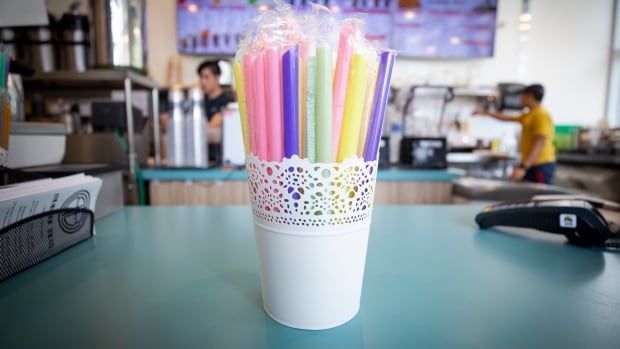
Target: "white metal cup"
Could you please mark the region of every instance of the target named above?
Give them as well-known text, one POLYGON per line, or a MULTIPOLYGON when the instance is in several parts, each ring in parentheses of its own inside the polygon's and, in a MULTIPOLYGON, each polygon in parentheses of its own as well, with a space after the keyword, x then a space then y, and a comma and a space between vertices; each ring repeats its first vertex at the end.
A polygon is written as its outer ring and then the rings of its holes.
POLYGON ((274 320, 287 326, 301 329, 316 330, 326 329, 338 326, 351 320, 359 310, 370 224, 370 219, 362 223, 346 227, 332 227, 319 233, 311 231, 303 232, 294 232, 277 227, 255 222, 255 234, 260 268, 263 303, 264 309, 274 320))
POLYGON ((335 327, 350 321, 359 311, 376 176, 376 162, 365 162, 361 159, 350 159, 341 164, 316 164, 295 157, 278 162, 264 162, 249 156, 247 160, 251 200, 254 214, 255 235, 258 253, 264 309, 273 319, 287 326, 301 329, 318 330, 335 327))

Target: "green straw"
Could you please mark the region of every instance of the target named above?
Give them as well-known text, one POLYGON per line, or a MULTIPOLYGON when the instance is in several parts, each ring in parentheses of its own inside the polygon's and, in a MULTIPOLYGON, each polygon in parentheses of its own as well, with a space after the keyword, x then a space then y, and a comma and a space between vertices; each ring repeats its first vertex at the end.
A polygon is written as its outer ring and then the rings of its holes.
POLYGON ((8 58, 5 52, 0 52, 0 90, 4 90, 7 86, 8 64, 8 58))
POLYGON ((307 79, 307 95, 306 99, 307 105, 306 119, 307 123, 306 128, 306 154, 309 161, 314 163, 316 160, 316 154, 315 109, 315 76, 316 56, 309 56, 307 62, 307 71, 306 75, 307 79))
POLYGON ((328 163, 332 163, 332 51, 329 44, 322 44, 317 50, 315 97, 316 149, 316 158, 317 162, 328 163))

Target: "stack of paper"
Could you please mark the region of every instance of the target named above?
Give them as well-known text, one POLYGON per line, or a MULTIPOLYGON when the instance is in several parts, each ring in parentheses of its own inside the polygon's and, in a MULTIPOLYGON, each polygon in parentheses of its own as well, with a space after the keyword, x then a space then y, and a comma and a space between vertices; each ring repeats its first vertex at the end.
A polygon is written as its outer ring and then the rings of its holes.
POLYGON ((48 211, 65 208, 82 208, 89 209, 94 212, 97 198, 102 185, 102 179, 80 174, 54 179, 45 179, 21 183, 0 187, 0 229, 31 216, 48 211))

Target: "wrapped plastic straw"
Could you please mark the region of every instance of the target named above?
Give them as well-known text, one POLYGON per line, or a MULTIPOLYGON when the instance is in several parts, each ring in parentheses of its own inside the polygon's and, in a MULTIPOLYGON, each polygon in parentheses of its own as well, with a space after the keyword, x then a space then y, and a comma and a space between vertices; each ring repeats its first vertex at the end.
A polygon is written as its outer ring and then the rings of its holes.
POLYGON ((316 55, 314 54, 307 58, 306 77, 306 121, 306 155, 310 162, 316 162, 316 144, 315 121, 315 87, 316 65, 316 55))
POLYGON ((338 53, 334 75, 333 88, 333 106, 332 110, 333 124, 333 158, 336 159, 340 140, 342 119, 343 118, 345 102, 351 57, 353 53, 353 42, 357 33, 357 20, 347 20, 343 25, 340 32, 338 48, 338 53))
POLYGON ((277 48, 267 48, 265 52, 266 59, 265 62, 265 71, 266 75, 265 88, 270 93, 266 93, 266 108, 267 112, 266 116, 267 122, 268 145, 269 153, 268 157, 270 161, 281 161, 284 153, 283 148, 282 95, 280 91, 284 90, 281 85, 282 81, 280 77, 282 68, 280 55, 277 48))
POLYGON ((377 157, 386 105, 389 94, 390 83, 392 71, 395 59, 395 53, 392 51, 385 51, 381 53, 376 83, 375 93, 366 142, 364 152, 364 159, 367 161, 375 161, 377 157))
POLYGON ((362 117, 362 121, 361 121, 359 137, 357 145, 357 157, 363 157, 364 150, 366 138, 368 131, 369 122, 373 104, 376 84, 378 65, 378 57, 374 52, 369 55, 370 61, 370 70, 365 99, 364 111, 362 117))
MULTIPOLYGON (((262 160, 269 160, 268 149, 267 116, 267 105, 266 100, 267 96, 265 78, 265 51, 257 54, 254 67, 255 77, 254 83, 255 101, 255 112, 254 125, 256 129, 255 140, 256 138, 257 154, 258 158, 262 160)), ((272 90, 271 93, 275 93, 272 90)))
POLYGON ((3 49, 1 42, 0 45, 0 92, 5 91, 7 88, 8 82, 8 78, 10 59, 9 55, 5 52, 4 51, 4 47, 3 49))
MULTIPOLYGON (((302 29, 305 36, 302 42, 302 56, 300 69, 305 73, 305 98, 305 151, 302 150, 302 156, 306 155, 310 162, 318 162, 317 151, 318 146, 326 153, 331 151, 332 126, 330 125, 332 112, 331 110, 332 76, 331 51, 329 48, 328 39, 333 27, 334 21, 332 13, 326 7, 316 4, 311 4, 312 12, 303 18, 302 29), (324 47, 322 54, 322 65, 320 69, 317 68, 317 45, 324 47), (317 118, 321 118, 321 132, 317 131, 317 118), (318 141, 317 133, 320 133, 321 142, 318 141), (330 142, 324 147, 325 142, 330 142), (317 86, 317 80, 321 85, 317 86)), ((323 159, 331 162, 326 154, 323 159)))
POLYGON ((316 136, 316 161, 321 162, 328 163, 332 162, 333 127, 332 116, 332 52, 331 47, 326 42, 317 47, 317 57, 315 81, 315 114, 316 136))
POLYGON ((297 98, 299 97, 298 90, 298 56, 299 46, 295 45, 284 53, 282 61, 282 83, 284 99, 283 103, 284 125, 284 152, 286 157, 290 158, 294 155, 299 155, 299 130, 298 113, 299 107, 297 98))
POLYGON ((256 126, 254 121, 256 117, 255 106, 255 96, 254 89, 255 71, 254 73, 255 58, 251 54, 247 53, 243 55, 243 68, 245 93, 248 116, 248 134, 250 145, 250 153, 257 154, 256 135, 256 126))
POLYGON ((301 158, 307 157, 306 126, 307 128, 307 70, 308 60, 309 44, 307 40, 301 40, 299 51, 298 68, 298 122, 299 154, 301 158))
POLYGON ((250 145, 248 133, 248 117, 246 96, 244 78, 242 64, 240 61, 239 57, 236 57, 233 66, 237 97, 239 108, 241 127, 244 146, 244 150, 246 155, 250 154, 250 145))
POLYGON ((337 161, 341 162, 348 158, 353 157, 357 155, 357 143, 359 139, 359 135, 365 103, 364 102, 365 97, 369 71, 369 61, 368 57, 364 52, 354 53, 352 57, 347 85, 346 97, 344 111, 337 161))

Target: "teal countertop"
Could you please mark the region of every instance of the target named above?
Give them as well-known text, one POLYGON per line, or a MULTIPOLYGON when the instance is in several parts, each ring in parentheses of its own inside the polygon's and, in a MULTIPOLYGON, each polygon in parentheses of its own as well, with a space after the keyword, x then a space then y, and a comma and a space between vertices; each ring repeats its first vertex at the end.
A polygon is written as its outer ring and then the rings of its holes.
POLYGON ((0 284, 0 337, 3 348, 397 348, 617 348, 620 340, 620 254, 570 246, 560 240, 479 230, 472 219, 480 207, 452 206, 380 206, 375 208, 369 243, 361 310, 353 320, 343 326, 323 331, 303 331, 285 327, 270 319, 261 309, 261 294, 250 208, 238 207, 131 207, 96 222, 97 236, 0 284))
MULTIPOLYGON (((168 168, 146 169, 142 170, 142 175, 145 180, 158 180, 162 181, 171 180, 177 181, 188 180, 224 181, 231 180, 247 180, 245 170, 233 169, 235 170, 227 170, 217 167, 206 169, 185 169, 181 168, 177 169, 168 168)), ((414 170, 398 168, 391 168, 387 169, 380 169, 378 173, 378 181, 451 181, 459 178, 463 176, 464 172, 458 169, 436 170, 414 170)))

